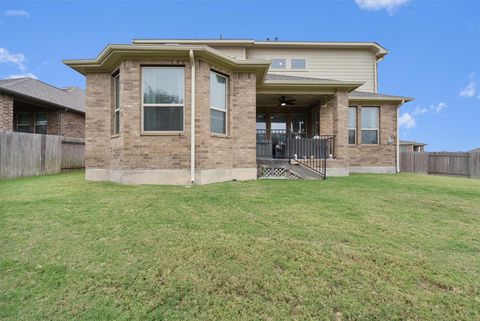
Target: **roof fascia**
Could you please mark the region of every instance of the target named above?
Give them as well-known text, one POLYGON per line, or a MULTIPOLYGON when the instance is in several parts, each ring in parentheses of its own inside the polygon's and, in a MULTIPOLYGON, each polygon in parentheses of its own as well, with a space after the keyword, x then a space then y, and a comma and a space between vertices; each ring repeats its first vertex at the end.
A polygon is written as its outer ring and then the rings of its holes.
POLYGON ((108 72, 113 70, 121 60, 127 57, 144 58, 157 57, 163 57, 188 58, 189 51, 193 49, 195 56, 204 58, 218 64, 235 70, 247 72, 255 72, 257 75, 257 83, 262 84, 270 65, 270 60, 237 60, 219 51, 204 45, 197 46, 177 45, 109 45, 94 59, 64 60, 63 63, 84 75, 89 72, 108 72))

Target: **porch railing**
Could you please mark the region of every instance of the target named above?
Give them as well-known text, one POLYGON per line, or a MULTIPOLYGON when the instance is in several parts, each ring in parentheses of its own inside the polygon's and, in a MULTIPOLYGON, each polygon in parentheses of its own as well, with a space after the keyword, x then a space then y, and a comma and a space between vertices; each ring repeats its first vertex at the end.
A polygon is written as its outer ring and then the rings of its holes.
POLYGON ((305 134, 293 133, 283 130, 273 130, 269 132, 265 130, 257 130, 257 158, 271 158, 295 160, 304 165, 319 173, 325 178, 326 176, 326 159, 335 157, 335 140, 333 135, 319 135, 308 139, 305 134))

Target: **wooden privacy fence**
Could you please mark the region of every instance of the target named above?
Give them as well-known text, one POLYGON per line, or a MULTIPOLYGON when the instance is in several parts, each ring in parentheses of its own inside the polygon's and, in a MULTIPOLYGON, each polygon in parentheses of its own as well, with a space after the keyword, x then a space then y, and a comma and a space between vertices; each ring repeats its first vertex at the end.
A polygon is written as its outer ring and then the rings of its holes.
POLYGON ((0 178, 11 178, 21 176, 27 176, 58 173, 62 171, 69 170, 80 169, 84 168, 84 160, 85 144, 84 139, 72 138, 66 138, 62 136, 46 135, 5 131, 0 131, 0 178))
POLYGON ((429 174, 448 175, 467 177, 476 178, 480 178, 480 153, 454 152, 400 152, 400 172, 408 172, 429 174))

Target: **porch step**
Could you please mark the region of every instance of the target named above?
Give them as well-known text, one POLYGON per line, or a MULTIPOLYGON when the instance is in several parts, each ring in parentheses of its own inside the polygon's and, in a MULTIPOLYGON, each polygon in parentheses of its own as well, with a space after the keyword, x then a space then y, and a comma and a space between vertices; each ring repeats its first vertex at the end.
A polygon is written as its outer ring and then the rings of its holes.
POLYGON ((323 177, 322 175, 306 166, 296 161, 291 160, 293 161, 292 162, 289 167, 290 171, 304 179, 322 179, 323 177))

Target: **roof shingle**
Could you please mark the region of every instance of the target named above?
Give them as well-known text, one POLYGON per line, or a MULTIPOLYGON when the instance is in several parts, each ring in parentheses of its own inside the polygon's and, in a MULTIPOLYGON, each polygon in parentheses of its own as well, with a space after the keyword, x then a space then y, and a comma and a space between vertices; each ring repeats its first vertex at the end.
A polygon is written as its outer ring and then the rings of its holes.
POLYGON ((8 79, 0 80, 0 92, 6 92, 14 95, 16 94, 30 97, 67 108, 84 113, 85 111, 85 93, 82 89, 77 87, 59 88, 29 77, 24 78, 8 79))

